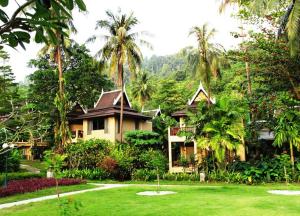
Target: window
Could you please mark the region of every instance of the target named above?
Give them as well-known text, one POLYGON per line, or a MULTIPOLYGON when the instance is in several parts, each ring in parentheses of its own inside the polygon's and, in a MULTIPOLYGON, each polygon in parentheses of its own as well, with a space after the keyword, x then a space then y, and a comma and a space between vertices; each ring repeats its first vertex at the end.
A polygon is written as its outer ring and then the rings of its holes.
POLYGON ((78 131, 78 138, 83 138, 83 131, 79 130, 78 131))
POLYGON ((104 118, 96 118, 94 119, 93 120, 93 130, 104 130, 104 118))
POLYGON ((71 138, 74 139, 76 138, 76 131, 72 131, 71 134, 71 138))

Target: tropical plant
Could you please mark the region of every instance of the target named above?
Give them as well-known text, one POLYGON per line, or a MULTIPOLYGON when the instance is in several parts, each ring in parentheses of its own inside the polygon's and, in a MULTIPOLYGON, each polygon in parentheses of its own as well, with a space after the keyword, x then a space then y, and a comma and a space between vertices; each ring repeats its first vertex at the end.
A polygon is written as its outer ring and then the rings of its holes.
MULTIPOLYGON (((204 111, 204 118, 200 117, 203 121, 200 125, 201 131, 197 130, 196 135, 197 143, 200 148, 211 149, 213 152, 214 156, 220 164, 224 161, 225 157, 226 150, 232 151, 237 149, 243 142, 245 134, 245 131, 242 119, 244 118, 245 111, 243 102, 236 98, 231 98, 228 96, 221 96, 217 102, 211 109, 203 109, 199 111, 204 111)), ((198 117, 200 113, 198 113, 194 119, 198 117)))
POLYGON ((196 26, 191 29, 189 35, 195 35, 197 39, 198 44, 198 48, 197 53, 191 53, 189 59, 194 68, 194 71, 207 88, 208 92, 208 103, 210 107, 211 101, 211 80, 212 76, 215 77, 220 77, 220 72, 221 64, 224 60, 223 55, 223 51, 213 44, 209 42, 215 34, 215 29, 209 29, 206 23, 200 27, 196 26))
POLYGON ((83 0, 30 0, 26 1, 21 4, 17 3, 17 7, 13 8, 11 4, 9 0, 1 0, 0 4, 3 9, 0 10, 0 23, 1 21, 0 34, 1 40, 0 45, 0 49, 2 49, 4 44, 14 48, 19 45, 25 49, 24 43, 29 43, 31 37, 30 32, 35 32, 34 38, 36 43, 55 43, 57 42, 54 31, 60 31, 67 28, 65 25, 65 21, 71 19, 72 15, 68 11, 72 11, 77 5, 80 10, 86 11, 86 7, 83 0), (12 7, 14 11, 10 17, 9 17, 7 12, 12 10, 7 6, 12 7), (51 36, 48 39, 45 35, 47 34, 51 36), (31 12, 28 12, 29 8, 31 12))
POLYGON ((136 79, 132 82, 131 93, 133 97, 134 98, 139 101, 140 104, 142 108, 143 109, 146 102, 147 101, 151 99, 151 96, 154 90, 154 87, 151 81, 151 78, 147 72, 141 71, 137 73, 137 75, 136 79))
POLYGON ((291 163, 294 172, 294 164, 295 162, 293 149, 294 147, 299 148, 300 146, 300 115, 299 111, 290 108, 286 110, 283 110, 281 114, 278 116, 277 121, 277 125, 275 128, 275 139, 273 144, 280 147, 285 143, 289 143, 291 163))
MULTIPOLYGON (((55 40, 51 43, 46 44, 40 51, 39 54, 40 55, 50 54, 51 59, 57 64, 59 85, 59 91, 55 99, 55 104, 59 112, 59 118, 56 123, 55 131, 55 140, 57 144, 57 149, 62 152, 64 147, 70 139, 70 135, 67 117, 66 118, 67 112, 68 100, 64 90, 63 67, 62 51, 66 57, 69 52, 67 48, 71 46, 71 42, 69 38, 69 32, 77 32, 72 22, 70 16, 70 20, 65 20, 65 25, 67 26, 67 30, 63 29, 64 28, 58 29, 53 29, 54 36, 52 33, 48 32, 47 36, 51 38, 51 37, 55 37, 55 40)), ((68 11, 62 11, 61 14, 62 16, 66 16, 66 14, 71 13, 68 11)), ((54 8, 50 10, 53 14, 54 8)))
MULTIPOLYGON (((139 47, 136 42, 150 46, 147 42, 141 39, 138 39, 139 33, 137 32, 133 32, 132 29, 138 24, 138 20, 133 13, 129 14, 121 14, 121 11, 116 15, 109 11, 105 11, 108 18, 109 19, 97 21, 96 28, 107 29, 109 34, 101 37, 105 39, 105 45, 100 49, 96 55, 101 57, 102 62, 109 62, 109 67, 111 75, 115 74, 117 70, 117 75, 118 79, 117 84, 121 89, 121 101, 120 124, 120 128, 121 144, 123 140, 123 116, 124 98, 123 100, 124 92, 124 66, 126 63, 129 67, 130 72, 135 73, 140 66, 142 61, 142 54, 139 47)), ((96 40, 97 36, 95 35, 88 39, 88 42, 92 42, 96 40)))
POLYGON ((269 17, 272 12, 277 11, 283 10, 284 14, 281 18, 279 22, 280 24, 278 30, 278 36, 281 36, 285 32, 287 33, 289 42, 290 52, 293 57, 298 54, 300 46, 299 35, 300 6, 300 2, 296 0, 255 0, 251 1, 231 0, 223 0, 220 6, 220 12, 229 4, 236 3, 242 7, 250 11, 252 14, 265 17, 269 17))

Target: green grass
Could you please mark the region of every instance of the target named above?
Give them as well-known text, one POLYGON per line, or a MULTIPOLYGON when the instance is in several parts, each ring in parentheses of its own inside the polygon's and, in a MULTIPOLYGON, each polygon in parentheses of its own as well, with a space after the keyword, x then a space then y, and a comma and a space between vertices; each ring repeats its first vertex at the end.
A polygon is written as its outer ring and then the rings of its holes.
MULTIPOLYGON (((30 193, 18 194, 6 197, 0 198, 0 204, 18 201, 28 199, 44 196, 57 194, 56 193, 56 188, 54 187, 50 187, 52 188, 49 188, 30 193)), ((82 190, 87 189, 94 188, 97 186, 85 184, 79 184, 81 185, 62 186, 59 187, 59 192, 62 193, 66 192, 82 190)), ((0 216, 1 214, 1 209, 0 211, 0 216)))
MULTIPOLYGON (((136 193, 147 190, 155 190, 155 187, 130 185, 125 187, 85 193, 73 196, 72 199, 81 203, 83 207, 77 211, 78 215, 165 215, 226 215, 252 215, 266 216, 287 215, 299 215, 300 209, 300 196, 287 196, 273 195, 266 192, 270 189, 286 189, 286 186, 282 185, 249 186, 243 185, 223 185, 218 186, 202 185, 194 185, 162 186, 162 190, 169 190, 176 191, 178 194, 164 196, 150 197, 137 196, 136 193)), ((42 202, 0 210, 0 214, 5 215, 27 216, 36 215, 40 216, 47 215, 59 215, 58 200, 49 200, 42 202)), ((300 190, 300 186, 290 186, 289 189, 296 189, 300 190)))
POLYGON ((42 171, 46 170, 46 163, 42 161, 38 160, 30 161, 32 160, 21 160, 21 164, 28 165, 41 170, 42 171))

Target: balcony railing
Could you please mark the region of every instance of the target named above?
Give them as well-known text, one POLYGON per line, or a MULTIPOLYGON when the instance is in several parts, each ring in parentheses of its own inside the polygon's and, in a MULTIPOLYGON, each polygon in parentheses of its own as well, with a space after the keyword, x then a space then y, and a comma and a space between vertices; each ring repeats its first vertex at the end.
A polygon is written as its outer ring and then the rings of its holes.
POLYGON ((195 128, 193 127, 173 127, 171 128, 170 129, 170 135, 172 136, 176 136, 181 132, 189 132, 193 133, 195 132, 195 128))

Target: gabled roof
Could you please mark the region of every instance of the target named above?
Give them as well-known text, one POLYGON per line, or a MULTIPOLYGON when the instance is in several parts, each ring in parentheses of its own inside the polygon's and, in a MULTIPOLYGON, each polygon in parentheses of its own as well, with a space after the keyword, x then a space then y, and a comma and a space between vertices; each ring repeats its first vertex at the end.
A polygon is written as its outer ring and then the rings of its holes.
POLYGON ((162 114, 160 106, 159 107, 158 109, 148 110, 142 110, 142 113, 153 118, 154 118, 162 114))
MULTIPOLYGON (((192 98, 192 99, 188 101, 188 105, 191 106, 194 102, 195 104, 196 100, 201 93, 202 92, 206 97, 207 98, 208 98, 208 94, 205 90, 201 82, 200 82, 199 86, 196 92, 192 98)), ((216 102, 214 98, 210 98, 211 103, 213 104, 217 103, 216 102)))
MULTIPOLYGON (((173 117, 176 117, 187 116, 187 114, 189 110, 191 111, 195 110, 197 106, 197 102, 199 102, 199 101, 204 99, 202 98, 201 98, 201 94, 203 94, 202 96, 203 98, 204 97, 206 101, 208 97, 208 94, 204 88, 201 82, 200 82, 199 86, 197 90, 193 96, 191 100, 188 100, 188 105, 185 109, 177 111, 173 113, 172 114, 173 117)), ((210 98, 211 103, 214 104, 216 103, 216 100, 214 98, 210 98)))
MULTIPOLYGON (((117 90, 116 90, 105 92, 102 89, 102 92, 97 102, 92 109, 88 109, 88 111, 77 116, 73 116, 73 120, 87 119, 99 117, 118 116, 120 116, 121 110, 120 106, 121 98, 121 90, 119 89, 117 90)), ((150 117, 137 112, 137 111, 132 108, 127 94, 125 90, 124 91, 124 102, 123 113, 124 117, 137 119, 141 119, 146 120, 151 119, 150 117)))
MULTIPOLYGON (((116 90, 105 92, 102 89, 102 92, 97 102, 94 106, 95 109, 100 109, 109 107, 113 107, 113 106, 117 105, 120 100, 121 96, 121 90, 119 89, 117 90, 116 90)), ((129 106, 131 109, 131 104, 129 100, 128 96, 125 89, 124 90, 124 107, 127 106, 129 106)))
POLYGON ((77 101, 72 107, 71 111, 67 114, 68 118, 74 118, 87 113, 87 110, 82 107, 84 106, 81 106, 77 101))

